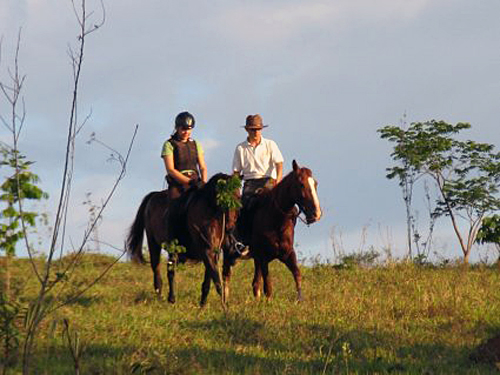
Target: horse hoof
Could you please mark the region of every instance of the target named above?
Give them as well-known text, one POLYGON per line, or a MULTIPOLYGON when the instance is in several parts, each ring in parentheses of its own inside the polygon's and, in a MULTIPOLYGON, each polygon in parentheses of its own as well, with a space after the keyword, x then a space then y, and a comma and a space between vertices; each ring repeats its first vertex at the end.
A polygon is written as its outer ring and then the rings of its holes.
POLYGON ((174 304, 175 302, 175 298, 173 297, 169 297, 168 300, 169 303, 174 304))

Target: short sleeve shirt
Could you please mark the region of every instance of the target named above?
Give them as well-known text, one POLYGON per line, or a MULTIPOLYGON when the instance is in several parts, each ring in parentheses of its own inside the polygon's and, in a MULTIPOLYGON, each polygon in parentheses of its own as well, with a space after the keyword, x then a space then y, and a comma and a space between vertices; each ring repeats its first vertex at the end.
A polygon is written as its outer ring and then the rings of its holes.
POLYGON ((251 146, 247 140, 237 145, 233 159, 233 172, 242 173, 245 180, 268 177, 276 178, 276 172, 275 163, 283 163, 283 157, 276 143, 273 140, 262 138, 260 143, 256 147, 251 146))

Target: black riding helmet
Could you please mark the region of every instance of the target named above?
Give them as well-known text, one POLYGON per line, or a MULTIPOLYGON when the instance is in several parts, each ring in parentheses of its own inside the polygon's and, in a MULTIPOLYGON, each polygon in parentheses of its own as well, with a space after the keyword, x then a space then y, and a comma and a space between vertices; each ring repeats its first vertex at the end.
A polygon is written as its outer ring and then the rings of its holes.
POLYGON ((180 113, 176 116, 175 123, 175 129, 179 128, 190 129, 194 128, 195 124, 195 120, 193 115, 186 111, 180 113))

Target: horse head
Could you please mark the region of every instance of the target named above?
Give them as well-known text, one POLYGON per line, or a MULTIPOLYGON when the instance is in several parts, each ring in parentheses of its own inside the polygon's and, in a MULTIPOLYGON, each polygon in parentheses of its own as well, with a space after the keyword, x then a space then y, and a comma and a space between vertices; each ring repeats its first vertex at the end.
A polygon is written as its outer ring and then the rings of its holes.
POLYGON ((300 167, 294 159, 292 163, 293 171, 293 180, 294 182, 291 187, 291 193, 294 197, 296 203, 305 215, 307 224, 313 223, 320 220, 322 213, 317 192, 317 182, 313 177, 311 170, 305 167, 300 167))

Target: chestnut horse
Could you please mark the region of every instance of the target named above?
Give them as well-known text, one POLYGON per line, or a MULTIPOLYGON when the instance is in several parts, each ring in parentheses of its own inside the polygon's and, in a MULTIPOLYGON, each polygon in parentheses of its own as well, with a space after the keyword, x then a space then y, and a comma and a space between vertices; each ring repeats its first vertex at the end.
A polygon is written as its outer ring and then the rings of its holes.
MULTIPOLYGON (((241 210, 237 225, 239 235, 244 242, 249 245, 250 255, 254 260, 254 276, 252 285, 255 297, 260 297, 262 278, 264 283, 264 292, 267 298, 272 297, 272 286, 269 274, 268 263, 277 258, 286 265, 293 275, 295 282, 298 300, 302 301, 301 282, 301 275, 294 247, 294 231, 297 218, 300 212, 304 213, 308 225, 319 220, 322 215, 317 190, 317 183, 312 174, 311 170, 305 167, 300 168, 294 159, 293 161, 293 171, 283 178, 281 182, 271 189, 265 189, 254 196, 250 208, 245 207, 241 210)), ((223 274, 226 299, 229 294, 229 282, 231 274, 231 263, 224 261, 223 274)))
MULTIPOLYGON (((146 231, 151 267, 153 271, 154 288, 157 294, 161 297, 162 289, 162 280, 160 270, 160 263, 162 244, 171 244, 175 239, 187 251, 168 255, 177 256, 180 263, 190 260, 203 262, 205 266, 205 272, 200 303, 203 307, 206 303, 211 281, 214 282, 217 292, 222 295, 221 282, 217 266, 218 256, 222 243, 226 238, 225 233, 235 228, 238 210, 224 210, 217 205, 216 192, 217 180, 228 180, 231 176, 220 173, 215 175, 204 185, 198 188, 192 188, 177 199, 170 201, 166 191, 149 193, 143 200, 128 234, 126 246, 129 254, 134 262, 145 263, 142 251, 143 233, 146 231)), ((168 266, 167 271, 169 286, 168 302, 175 303, 175 266, 168 266)), ((240 192, 237 188, 234 193, 236 199, 240 199, 240 192)), ((231 245, 225 245, 225 252, 231 252, 231 245)), ((230 261, 231 256, 224 256, 230 261)))

